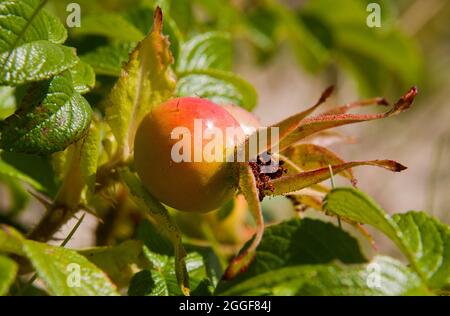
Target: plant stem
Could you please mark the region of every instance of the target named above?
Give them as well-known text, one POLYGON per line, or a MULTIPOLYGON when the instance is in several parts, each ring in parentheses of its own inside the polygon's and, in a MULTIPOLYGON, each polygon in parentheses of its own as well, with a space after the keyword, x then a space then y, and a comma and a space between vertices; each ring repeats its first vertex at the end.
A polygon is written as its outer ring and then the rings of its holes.
MULTIPOLYGON (((331 165, 329 164, 328 166, 330 174, 330 178, 332 190, 333 189, 335 188, 335 184, 333 170, 331 165)), ((342 225, 340 216, 337 216, 338 227, 342 229, 342 225)))
POLYGON ((38 241, 45 242, 51 239, 52 237, 60 228, 63 225, 73 216, 76 211, 63 206, 64 207, 53 207, 49 208, 44 216, 37 225, 30 233, 28 236, 29 239, 38 241))
POLYGON ((142 185, 139 179, 127 168, 120 168, 119 173, 131 197, 142 211, 144 215, 156 222, 161 231, 173 244, 175 255, 175 272, 178 283, 184 295, 188 296, 190 292, 189 283, 189 277, 187 271, 185 259, 186 255, 187 255, 183 245, 181 233, 176 225, 170 216, 166 207, 153 197, 142 185))
POLYGON ((114 182, 114 180, 118 181, 117 170, 122 167, 129 166, 132 164, 132 159, 124 160, 116 154, 112 157, 110 161, 102 165, 97 169, 96 176, 96 187, 95 191, 100 192, 106 188, 114 182))
POLYGON ((105 212, 106 214, 102 216, 103 223, 97 227, 96 234, 96 244, 99 246, 103 246, 110 245, 114 244, 115 236, 116 238, 118 228, 129 215, 129 209, 127 203, 128 197, 128 193, 124 187, 120 186, 117 192, 115 199, 116 202, 105 212))
POLYGON ((426 200, 426 208, 432 215, 436 207, 435 206, 436 192, 438 185, 439 173, 444 154, 445 145, 449 139, 445 134, 440 136, 435 145, 433 151, 433 157, 431 169, 428 180, 429 184, 427 189, 426 200))

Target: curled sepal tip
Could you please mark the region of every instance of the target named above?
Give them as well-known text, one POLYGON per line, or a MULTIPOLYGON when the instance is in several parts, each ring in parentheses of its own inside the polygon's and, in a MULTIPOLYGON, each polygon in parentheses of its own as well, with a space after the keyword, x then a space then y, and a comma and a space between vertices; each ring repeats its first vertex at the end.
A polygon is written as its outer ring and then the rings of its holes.
POLYGON ((257 247, 261 241, 264 230, 264 223, 261 206, 259 200, 259 196, 255 177, 250 166, 243 162, 240 166, 240 184, 239 182, 240 189, 247 201, 251 213, 255 220, 256 226, 256 233, 246 248, 237 256, 230 263, 224 274, 224 279, 232 279, 240 273, 246 271, 252 262, 255 256, 257 247))

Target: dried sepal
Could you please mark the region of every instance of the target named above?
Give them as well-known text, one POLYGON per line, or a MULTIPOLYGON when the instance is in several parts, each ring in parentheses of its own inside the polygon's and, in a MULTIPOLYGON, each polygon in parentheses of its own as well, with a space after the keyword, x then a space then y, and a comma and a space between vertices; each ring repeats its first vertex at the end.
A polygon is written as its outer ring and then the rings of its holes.
MULTIPOLYGON (((312 144, 297 144, 299 145, 292 146, 286 149, 283 153, 287 158, 296 165, 300 167, 303 171, 307 171, 325 167, 329 165, 336 165, 345 163, 346 162, 335 153, 328 149, 324 147, 312 144)), ((341 172, 340 174, 350 180, 354 181, 354 176, 352 170, 348 169, 341 172)))
POLYGON ((377 114, 336 114, 320 115, 304 119, 298 128, 285 137, 280 139, 279 149, 282 150, 294 144, 308 136, 312 135, 318 132, 331 128, 349 124, 380 119, 400 114, 402 112, 406 111, 412 104, 417 93, 417 87, 412 87, 409 91, 396 102, 392 109, 386 112, 377 114))
MULTIPOLYGON (((272 125, 266 129, 270 132, 272 127, 278 128, 278 140, 283 139, 296 130, 301 122, 315 110, 326 101, 326 99, 330 96, 334 89, 334 87, 330 86, 323 92, 317 102, 305 110, 287 118, 287 119, 272 125)), ((261 130, 257 130, 251 135, 241 144, 236 147, 236 151, 240 152, 244 151, 246 161, 250 161, 256 157, 250 157, 250 138, 258 139, 262 137, 261 130)), ((261 148, 259 147, 256 154, 258 155, 270 150, 272 148, 277 145, 277 143, 273 143, 268 139, 265 147, 261 148)), ((264 132, 267 131, 263 128, 264 132)))
MULTIPOLYGON (((281 195, 300 190, 323 181, 330 178, 330 168, 327 167, 317 169, 279 178, 272 181, 273 191, 268 191, 264 193, 267 195, 281 195)), ((399 172, 407 168, 406 167, 397 162, 390 160, 373 160, 371 161, 359 161, 349 162, 337 165, 330 166, 334 174, 337 174, 350 168, 358 166, 368 165, 381 167, 394 172, 399 172)))
POLYGON ((297 212, 302 212, 308 208, 311 208, 320 211, 322 210, 322 198, 319 196, 303 193, 296 193, 292 194, 285 195, 292 203, 297 212))
POLYGON ((385 98, 380 97, 377 97, 373 98, 362 100, 357 101, 342 105, 334 107, 326 111, 321 113, 320 115, 324 115, 343 114, 348 112, 353 109, 363 107, 365 106, 378 105, 388 106, 389 104, 385 98))
POLYGON ((243 163, 240 166, 240 188, 248 204, 249 209, 255 220, 256 226, 256 231, 255 235, 247 248, 246 248, 232 260, 224 274, 224 279, 231 279, 248 268, 254 258, 256 249, 262 238, 264 230, 264 222, 261 205, 259 199, 259 193, 257 187, 257 181, 253 172, 249 164, 243 163))

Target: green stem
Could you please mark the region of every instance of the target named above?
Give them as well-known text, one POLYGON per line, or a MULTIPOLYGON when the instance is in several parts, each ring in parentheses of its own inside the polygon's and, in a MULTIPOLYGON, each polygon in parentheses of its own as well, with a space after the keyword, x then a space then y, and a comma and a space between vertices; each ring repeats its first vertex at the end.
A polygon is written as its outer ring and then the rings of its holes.
POLYGON ((176 225, 171 218, 167 209, 146 190, 142 185, 139 179, 127 168, 119 168, 119 173, 131 196, 136 203, 143 211, 144 215, 149 217, 155 221, 163 234, 165 234, 173 244, 175 253, 175 270, 178 283, 182 291, 185 295, 189 295, 190 291, 189 286, 189 279, 185 262, 186 252, 182 243, 181 233, 176 225))
POLYGON ((445 146, 448 141, 448 137, 445 135, 441 135, 436 143, 434 147, 433 153, 433 157, 431 171, 428 179, 429 183, 427 190, 426 199, 426 208, 430 213, 432 216, 435 208, 436 191, 439 177, 439 173, 444 152, 445 146))
MULTIPOLYGON (((330 178, 331 184, 332 189, 335 189, 335 183, 334 178, 333 169, 330 163, 328 166, 330 174, 330 178)), ((341 230, 342 229, 342 225, 340 216, 338 215, 337 214, 337 218, 338 226, 341 230)))

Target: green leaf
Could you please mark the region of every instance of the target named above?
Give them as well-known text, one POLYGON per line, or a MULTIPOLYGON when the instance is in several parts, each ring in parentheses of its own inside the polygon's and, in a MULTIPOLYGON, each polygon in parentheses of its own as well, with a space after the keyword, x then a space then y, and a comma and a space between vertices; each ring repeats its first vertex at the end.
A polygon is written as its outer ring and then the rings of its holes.
POLYGON ((309 2, 301 10, 302 16, 306 15, 319 21, 331 35, 330 50, 336 54, 338 63, 351 72, 359 82, 358 83, 366 94, 377 93, 381 91, 376 89, 392 82, 394 78, 401 83, 403 88, 419 81, 421 72, 422 62, 418 47, 413 38, 408 38, 396 24, 397 19, 390 14, 390 1, 380 1, 383 12, 381 16, 382 28, 359 27, 366 24, 368 13, 366 9, 367 1, 350 0, 338 6, 334 6, 334 0, 318 0, 309 2), (384 79, 381 83, 378 79, 384 79), (333 10, 329 9, 333 5, 333 10))
POLYGON ((63 43, 67 37, 67 33, 64 27, 56 17, 42 10, 44 3, 39 0, 14 0, 3 2, 0 8, 0 15, 2 18, 0 37, 0 51, 5 51, 20 45, 26 43, 38 40, 46 40, 58 44, 63 43))
POLYGON ((349 27, 350 28, 342 28, 337 36, 343 51, 348 50, 360 55, 367 57, 370 61, 374 61, 395 75, 402 81, 403 87, 419 80, 421 63, 417 48, 414 42, 399 32, 391 32, 387 34, 378 34, 374 32, 366 32, 373 29, 367 28, 361 28, 357 29, 349 27), (384 45, 379 45, 381 41, 384 45))
POLYGON ((253 86, 238 76, 230 72, 213 69, 208 69, 206 70, 194 71, 180 74, 176 92, 177 96, 196 96, 210 99, 212 101, 218 104, 233 104, 241 106, 250 111, 256 106, 257 100, 257 93, 253 86))
POLYGON ((24 254, 22 247, 22 243, 25 238, 16 230, 13 227, 1 224, 0 227, 0 252, 9 253, 23 256, 24 254))
MULTIPOLYGON (((170 7, 170 13, 171 17, 177 24, 181 30, 185 33, 193 26, 195 22, 192 4, 190 0, 177 0, 177 4, 170 7)), ((158 1, 160 3, 162 2, 158 1)))
POLYGON ((350 188, 338 188, 332 190, 326 197, 324 201, 324 210, 328 212, 339 216, 344 219, 347 219, 361 223, 368 224, 383 232, 392 239, 404 249, 401 240, 401 233, 397 225, 387 213, 368 196, 362 192, 358 190, 350 188))
POLYGON ((70 296, 74 295, 95 296, 103 296, 118 295, 115 285, 109 280, 105 273, 83 256, 73 250, 59 247, 52 246, 42 243, 29 240, 24 242, 24 251, 41 279, 42 278, 47 285, 51 294, 54 295, 70 296), (77 282, 79 276, 79 285, 77 282))
POLYGON ((191 293, 191 296, 212 296, 214 291, 214 287, 211 282, 208 278, 204 278, 206 279, 201 280, 199 284, 196 287, 191 293))
POLYGON ((97 166, 98 168, 99 151, 101 140, 101 135, 100 131, 99 122, 93 121, 90 126, 87 134, 81 146, 80 161, 80 171, 83 183, 86 185, 86 194, 92 194, 95 192, 96 178, 97 166))
MULTIPOLYGON (((152 3, 144 3, 144 4, 136 7, 132 7, 132 8, 124 12, 122 16, 130 23, 135 27, 143 34, 147 34, 151 28, 152 24, 152 17, 154 13, 153 8, 157 6, 152 3)), ((167 12, 165 8, 161 8, 164 14, 165 19, 167 16, 167 12)))
POLYGON ((172 96, 175 84, 169 67, 173 60, 169 47, 169 43, 165 37, 161 34, 162 28, 162 12, 156 9, 152 31, 140 42, 130 55, 128 62, 122 70, 122 73, 110 94, 108 105, 106 109, 106 119, 118 143, 122 156, 127 157, 132 153, 134 141, 134 136, 139 124, 144 116, 155 106, 166 100, 172 96))
POLYGON ((126 167, 119 170, 119 172, 121 177, 124 182, 129 193, 133 200, 143 212, 143 214, 153 221, 164 235, 171 241, 174 249, 174 264, 178 285, 184 294, 189 294, 189 281, 185 262, 186 252, 182 243, 181 233, 174 223, 166 208, 145 189, 137 176, 129 171, 126 167))
MULTIPOLYGON (((145 252, 147 258, 152 265, 152 268, 141 271, 134 276, 130 283, 128 294, 134 296, 178 296, 183 295, 177 282, 176 273, 173 268, 175 264, 175 258, 157 254, 147 250, 145 252)), ((202 256, 194 252, 190 252, 186 258, 186 266, 189 276, 190 284, 191 288, 195 290, 206 277, 206 271, 202 256)))
POLYGON ((419 277, 399 262, 391 258, 378 256, 370 264, 341 265, 337 263, 312 265, 301 265, 281 268, 276 270, 271 270, 251 277, 242 282, 236 284, 225 291, 217 292, 221 295, 278 295, 311 296, 323 295, 328 296, 356 296, 391 295, 395 296, 402 295, 426 295, 430 294, 421 282, 419 277))
POLYGON ((127 61, 130 51, 135 47, 135 43, 116 43, 109 45, 105 46, 101 46, 90 52, 80 57, 82 61, 87 63, 92 66, 96 73, 100 75, 119 76, 121 68, 123 63, 127 61))
POLYGON ((164 14, 164 19, 163 24, 162 33, 168 36, 171 44, 171 50, 176 60, 178 59, 178 55, 180 50, 180 46, 183 41, 183 36, 180 30, 175 22, 170 15, 170 11, 168 1, 152 1, 153 3, 145 4, 132 9, 125 12, 123 16, 142 32, 142 34, 147 34, 151 28, 152 18, 156 7, 159 6, 164 14))
POLYGON ((351 188, 338 188, 331 191, 327 196, 325 202, 324 209, 328 212, 349 220, 371 225, 382 232, 396 243, 409 260, 413 269, 425 280, 430 287, 437 288, 450 283, 450 228, 439 222, 425 213, 414 212, 410 212, 403 214, 397 214, 391 217, 378 205, 369 197, 362 192, 351 188))
POLYGON ((37 190, 43 192, 52 197, 56 192, 58 188, 55 175, 49 158, 51 157, 10 152, 0 151, 0 173, 28 184, 37 190))
POLYGON ((143 220, 138 225, 136 234, 138 239, 143 241, 148 249, 152 252, 163 255, 170 256, 174 256, 174 249, 172 244, 170 240, 166 237, 158 230, 156 225, 152 224, 149 220, 143 220))
POLYGON ((75 51, 71 48, 45 41, 37 41, 32 43, 27 43, 9 52, 5 52, 0 55, 0 64, 2 67, 0 70, 0 84, 5 85, 18 85, 34 81, 38 81, 47 79, 72 67, 79 61, 75 54, 75 51))
MULTIPOLYGON (((154 11, 154 10, 146 6, 140 6, 127 11, 123 14, 123 18, 125 19, 140 31, 142 35, 135 41, 116 42, 103 46, 98 47, 82 56, 81 59, 91 65, 97 74, 112 76, 119 76, 122 64, 128 60, 128 56, 136 45, 136 42, 145 36, 142 34, 147 34, 151 26, 151 17, 154 11)), ((163 34, 168 35, 172 49, 175 56, 179 49, 180 42, 182 42, 182 36, 180 35, 175 23, 172 19, 165 14, 163 24, 163 34)))
POLYGON ((384 69, 384 66, 377 62, 372 60, 371 59, 348 50, 343 50, 336 54, 337 61, 344 71, 353 77, 353 78, 361 95, 369 96, 380 93, 380 91, 386 91, 391 84, 390 79, 391 74, 384 69))
POLYGON ((223 221, 227 219, 231 214, 235 207, 235 201, 234 197, 223 204, 217 211, 217 217, 219 221, 223 221))
POLYGON ((153 278, 152 272, 149 270, 142 270, 135 274, 131 280, 130 283, 128 291, 128 295, 131 296, 142 296, 150 294, 153 290, 155 286, 155 282, 153 278))
POLYGON ((276 45, 278 40, 276 32, 281 21, 275 11, 263 6, 259 6, 251 9, 245 16, 246 19, 245 26, 249 40, 258 48, 262 51, 263 56, 260 56, 260 59, 267 57, 275 52, 276 45))
MULTIPOLYGON (((147 220, 143 220, 139 225, 137 229, 137 238, 144 242, 147 250, 156 255, 168 257, 173 257, 175 253, 174 248, 171 242, 160 229, 158 225, 154 224, 147 220)), ((209 284, 210 283, 217 283, 217 280, 222 273, 219 260, 211 247, 203 247, 186 244, 184 245, 189 253, 194 252, 200 254, 203 258, 209 284)), ((191 285, 191 289, 195 290, 195 288, 191 285)), ((191 295, 195 295, 192 292, 191 295)))
POLYGON ((435 289, 446 285, 450 285, 450 228, 440 222, 436 219, 423 212, 415 212, 411 211, 406 213, 393 215, 392 218, 397 224, 401 233, 403 242, 414 258, 421 270, 421 272, 425 274, 428 279, 428 284, 435 289))
POLYGON ((231 38, 228 33, 220 32, 209 32, 193 37, 182 45, 180 54, 177 65, 177 72, 188 72, 198 70, 215 69, 227 71, 231 71, 233 58, 231 42, 231 38))
POLYGON ((326 47, 319 40, 304 24, 302 21, 298 19, 292 11, 279 3, 273 2, 270 7, 277 15, 279 20, 282 21, 282 25, 292 48, 297 59, 305 69, 311 72, 317 72, 322 69, 330 61, 330 53, 326 47))
POLYGON ((17 0, 2 3, 0 7, 0 84, 7 85, 17 85, 29 82, 47 79, 75 65, 78 61, 74 49, 60 45, 67 38, 67 33, 64 27, 57 18, 41 10, 45 2, 37 0, 17 0))
POLYGON ((71 76, 69 72, 56 76, 50 80, 38 83, 32 86, 23 100, 20 109, 12 116, 5 120, 1 135, 0 144, 4 150, 27 153, 47 154, 63 150, 72 143, 75 142, 84 136, 89 126, 91 119, 92 111, 86 100, 78 93, 73 89, 71 76))
MULTIPOLYGON (((242 13, 233 2, 229 1, 223 1, 217 0, 213 1, 209 0, 195 0, 194 2, 200 6, 206 12, 208 17, 214 18, 213 25, 218 29, 229 29, 236 26, 242 24, 242 13)), ((194 11, 196 9, 194 6, 194 11)))
POLYGON ((171 7, 173 7, 172 3, 176 1, 172 0, 151 0, 149 1, 154 4, 153 5, 156 9, 156 7, 160 7, 163 12, 170 12, 171 7))
POLYGON ((16 108, 15 88, 6 86, 1 86, 0 89, 0 120, 2 120, 9 116, 13 114, 16 108))
POLYGON ((9 200, 8 206, 5 213, 12 219, 16 217, 21 211, 25 209, 30 200, 30 195, 27 190, 25 186, 18 180, 14 178, 2 175, 0 171, 0 183, 4 184, 7 189, 9 200))
POLYGON ((75 36, 82 35, 99 35, 118 40, 132 42, 140 41, 145 35, 124 17, 118 13, 110 12, 105 13, 100 13, 83 16, 81 22, 82 27, 73 29, 73 33, 75 36))
POLYGON ((10 295, 13 296, 49 296, 49 295, 43 288, 33 284, 30 285, 28 280, 24 279, 16 278, 16 280, 13 284, 10 289, 10 295))
POLYGON ((169 16, 168 18, 166 14, 165 24, 164 22, 163 30, 163 34, 167 35, 171 44, 171 50, 176 61, 178 59, 180 52, 180 47, 184 41, 184 37, 177 25, 175 21, 169 16))
POLYGON ((37 181, 28 175, 17 169, 13 166, 9 164, 2 159, 0 159, 0 174, 14 179, 17 179, 26 183, 30 185, 34 188, 39 191, 45 191, 45 187, 43 186, 37 181))
POLYGON ((134 273, 134 265, 141 265, 143 261, 142 250, 143 245, 141 241, 133 240, 129 240, 113 247, 108 246, 106 247, 98 247, 79 251, 80 254, 84 256, 97 266, 103 270, 119 287, 127 285, 134 273))
POLYGON ((0 296, 4 295, 9 292, 8 291, 10 287, 15 279, 18 269, 18 267, 16 263, 12 260, 7 257, 3 256, 0 255, 0 296))
POLYGON ((295 219, 276 225, 267 227, 262 240, 256 251, 256 256, 246 272, 239 274, 236 278, 229 281, 222 280, 219 284, 218 291, 222 292, 227 289, 254 277, 257 278, 267 272, 274 271, 293 266, 312 264, 326 264, 336 260, 346 263, 360 263, 367 262, 360 250, 357 241, 347 233, 331 224, 316 220, 304 218, 303 220, 295 219))
POLYGON ((72 77, 73 84, 75 91, 81 94, 87 93, 94 88, 95 84, 95 73, 92 67, 88 64, 84 62, 80 61, 74 67, 70 68, 70 72, 72 77))

